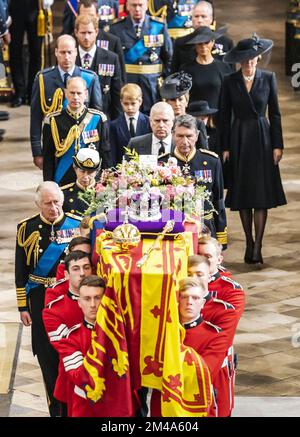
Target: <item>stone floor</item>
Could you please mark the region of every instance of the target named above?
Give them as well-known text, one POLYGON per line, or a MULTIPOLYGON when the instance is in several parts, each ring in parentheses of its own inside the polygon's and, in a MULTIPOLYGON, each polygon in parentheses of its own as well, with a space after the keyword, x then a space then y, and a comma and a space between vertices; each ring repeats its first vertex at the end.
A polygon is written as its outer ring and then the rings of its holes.
MULTIPOLYGON (((299 278, 300 164, 299 95, 291 89, 290 79, 284 76, 284 26, 286 2, 279 0, 267 0, 263 3, 257 0, 243 2, 236 0, 215 0, 216 14, 220 23, 226 23, 234 40, 250 36, 255 30, 259 36, 273 39, 275 43, 269 68, 275 71, 277 75, 286 149, 281 165, 281 171, 288 202, 287 206, 270 211, 263 248, 264 263, 262 267, 250 266, 243 263, 244 246, 242 230, 237 214, 228 212, 229 232, 230 238, 229 247, 225 254, 226 264, 246 290, 247 300, 246 310, 240 324, 235 340, 236 349, 239 355, 239 365, 236 388, 237 396, 235 416, 300 416, 300 388, 300 299, 298 290, 299 278)), ((18 221, 34 213, 33 194, 34 188, 41 179, 41 173, 32 164, 28 139, 29 125, 29 107, 23 106, 17 109, 10 109, 10 121, 2 122, 0 127, 6 129, 5 139, 0 144, 1 167, 0 180, 0 274, 2 279, 0 287, 0 382, 5 377, 5 382, 0 387, 0 416, 47 416, 47 408, 40 371, 30 349, 30 331, 21 327, 15 305, 14 281, 13 277, 15 233, 18 221)), ((8 108, 4 105, 0 105, 0 110, 8 108)))

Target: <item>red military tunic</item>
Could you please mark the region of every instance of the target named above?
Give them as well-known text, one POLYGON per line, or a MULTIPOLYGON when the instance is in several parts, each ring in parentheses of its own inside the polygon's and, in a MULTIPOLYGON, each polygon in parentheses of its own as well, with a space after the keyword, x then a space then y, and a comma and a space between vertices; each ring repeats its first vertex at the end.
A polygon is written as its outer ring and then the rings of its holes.
POLYGON ((69 391, 67 400, 68 406, 71 405, 71 409, 68 408, 68 415, 74 417, 97 417, 96 410, 99 406, 90 402, 86 397, 85 391, 83 389, 86 383, 86 371, 83 365, 83 359, 91 345, 91 334, 93 326, 84 320, 83 323, 73 326, 69 331, 67 336, 61 343, 60 358, 62 361, 64 366, 65 374, 73 391, 69 391))
MULTIPOLYGON (((239 320, 244 310, 245 304, 245 294, 241 285, 226 275, 220 273, 220 271, 213 275, 209 284, 209 290, 214 298, 223 300, 233 305, 236 311, 236 317, 235 324, 231 325, 232 343, 239 320)), ((229 416, 234 406, 234 399, 235 365, 235 359, 233 345, 231 344, 228 350, 227 358, 221 371, 218 376, 215 386, 218 392, 218 399, 220 402, 219 415, 225 416, 229 416)))
POLYGON ((64 279, 65 277, 65 264, 63 260, 61 260, 57 267, 56 274, 56 279, 59 280, 64 279))
MULTIPOLYGON (((65 294, 60 296, 48 304, 46 308, 43 311, 43 320, 47 334, 48 334, 50 342, 60 355, 60 342, 68 333, 69 328, 70 328, 76 324, 81 323, 83 319, 83 314, 78 304, 78 297, 69 291, 65 294)), ((54 393, 55 397, 62 402, 67 402, 67 391, 71 388, 66 385, 66 379, 63 364, 60 358, 59 366, 59 370, 54 393)))
POLYGON ((56 282, 51 286, 46 289, 45 297, 45 301, 44 303, 45 307, 51 302, 55 300, 60 296, 66 294, 69 288, 69 280, 65 279, 61 279, 56 282))
MULTIPOLYGON (((214 298, 213 299, 210 294, 207 301, 201 311, 201 315, 203 319, 207 320, 221 328, 226 335, 227 341, 227 351, 232 350, 232 344, 236 329, 237 321, 237 316, 236 311, 233 305, 220 299, 214 298)), ((232 404, 232 398, 231 394, 232 380, 228 377, 229 373, 227 368, 228 366, 227 357, 225 357, 223 364, 219 372, 214 381, 214 387, 217 393, 217 401, 218 411, 217 413, 219 417, 229 416, 231 414, 232 404)))

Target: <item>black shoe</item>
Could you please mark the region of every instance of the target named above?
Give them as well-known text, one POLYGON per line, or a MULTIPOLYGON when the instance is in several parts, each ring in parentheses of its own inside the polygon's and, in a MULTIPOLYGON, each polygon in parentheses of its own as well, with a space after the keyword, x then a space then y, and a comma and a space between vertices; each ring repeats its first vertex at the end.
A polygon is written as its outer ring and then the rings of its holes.
POLYGON ((0 121, 5 121, 9 119, 9 113, 6 111, 0 111, 0 121))
POLYGON ((252 242, 251 244, 247 244, 245 253, 244 258, 244 262, 248 264, 252 264, 253 262, 253 253, 254 243, 252 242))
POLYGON ((16 96, 12 99, 11 103, 11 107, 17 108, 18 107, 19 107, 24 104, 24 99, 22 97, 16 96))
POLYGON ((256 246, 254 245, 252 260, 252 263, 259 264, 263 264, 263 260, 261 250, 261 246, 256 246))

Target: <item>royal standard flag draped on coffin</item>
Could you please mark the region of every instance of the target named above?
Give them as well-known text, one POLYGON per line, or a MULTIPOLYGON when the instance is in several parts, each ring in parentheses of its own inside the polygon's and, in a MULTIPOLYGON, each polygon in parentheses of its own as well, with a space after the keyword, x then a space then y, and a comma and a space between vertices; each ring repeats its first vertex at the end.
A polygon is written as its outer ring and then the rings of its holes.
POLYGON ((153 244, 153 239, 143 238, 136 248, 127 252, 121 251, 113 241, 111 233, 104 233, 98 237, 97 245, 99 257, 98 272, 107 282, 107 290, 97 315, 96 334, 92 341, 91 353, 84 364, 89 375, 89 383, 86 387, 88 397, 105 405, 105 410, 113 410, 113 414, 122 416, 131 415, 136 407, 135 400, 136 391, 142 386, 157 389, 162 392, 162 416, 206 416, 210 405, 210 378, 208 370, 202 359, 193 350, 182 345, 176 295, 179 280, 187 276, 187 257, 193 253, 192 233, 186 232, 170 236, 161 241, 159 246, 152 251, 147 261, 141 268, 137 268, 137 263, 153 244), (126 412, 124 402, 129 404, 126 412), (118 403, 119 395, 123 402, 118 403))

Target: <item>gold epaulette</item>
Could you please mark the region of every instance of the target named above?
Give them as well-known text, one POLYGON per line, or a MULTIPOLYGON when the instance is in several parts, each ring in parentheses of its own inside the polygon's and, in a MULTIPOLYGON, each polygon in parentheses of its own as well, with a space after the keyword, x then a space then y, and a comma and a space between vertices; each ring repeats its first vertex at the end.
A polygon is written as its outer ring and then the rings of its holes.
POLYGON ((165 19, 161 17, 152 16, 150 17, 152 21, 153 20, 161 23, 165 23, 165 19))
POLYGON ((83 220, 81 219, 83 218, 79 216, 68 212, 66 213, 65 214, 70 217, 78 220, 79 221, 83 220))
POLYGON ((101 111, 93 108, 88 108, 88 112, 93 113, 91 114, 96 114, 101 116, 102 121, 107 121, 107 117, 104 112, 101 111))
POLYGON ((48 114, 44 119, 44 124, 50 124, 50 118, 53 117, 60 115, 62 110, 58 111, 56 111, 48 114))
POLYGON ((21 223, 17 233, 17 243, 20 248, 23 248, 26 256, 26 265, 29 266, 30 264, 32 253, 34 257, 34 268, 36 265, 38 260, 39 252, 39 246, 40 232, 36 230, 37 231, 33 231, 26 239, 26 228, 27 222, 26 220, 21 223))
POLYGON ((38 213, 36 214, 35 214, 20 221, 18 224, 22 224, 22 223, 38 216, 40 214, 38 213))
POLYGON ((200 148, 199 150, 203 153, 204 153, 208 154, 216 158, 219 158, 218 154, 212 151, 205 149, 200 148))
POLYGON ((218 326, 213 324, 214 323, 208 322, 210 321, 203 320, 205 324, 206 324, 216 330, 217 332, 218 333, 222 331, 222 328, 218 326))
POLYGON ((73 183, 70 183, 60 187, 62 189, 60 190, 64 190, 72 187, 75 185, 75 182, 71 182, 73 183))
POLYGON ((122 21, 127 17, 123 16, 122 17, 116 18, 113 20, 112 24, 115 24, 122 21))

